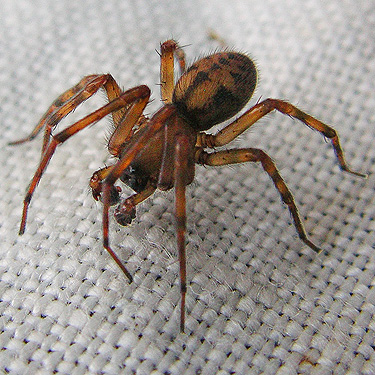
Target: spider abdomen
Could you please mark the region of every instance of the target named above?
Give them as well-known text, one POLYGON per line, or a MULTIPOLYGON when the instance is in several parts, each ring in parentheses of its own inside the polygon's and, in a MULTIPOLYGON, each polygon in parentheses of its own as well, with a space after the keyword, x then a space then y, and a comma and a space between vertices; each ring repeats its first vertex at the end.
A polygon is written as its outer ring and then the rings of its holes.
POLYGON ((180 114, 188 120, 192 127, 199 131, 207 130, 213 126, 230 118, 240 111, 251 97, 256 86, 257 76, 257 71, 254 63, 249 57, 243 54, 235 52, 219 52, 201 59, 196 62, 181 76, 176 85, 173 95, 172 103, 176 106, 180 114))

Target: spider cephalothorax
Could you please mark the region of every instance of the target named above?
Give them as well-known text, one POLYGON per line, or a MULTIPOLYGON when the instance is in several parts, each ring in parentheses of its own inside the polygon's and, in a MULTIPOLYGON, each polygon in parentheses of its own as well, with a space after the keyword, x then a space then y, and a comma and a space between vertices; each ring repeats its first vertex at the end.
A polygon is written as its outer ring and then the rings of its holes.
POLYGON ((33 193, 57 146, 81 130, 111 113, 115 127, 108 143, 108 151, 119 160, 112 165, 96 171, 91 178, 90 185, 94 199, 103 201, 103 245, 131 282, 133 278, 109 245, 109 207, 116 204, 115 217, 119 224, 127 225, 135 218, 137 205, 154 193, 156 189, 167 190, 175 187, 175 210, 180 270, 181 303, 180 326, 183 332, 185 320, 186 270, 185 239, 186 224, 185 187, 194 180, 195 163, 214 166, 246 162, 259 162, 272 180, 282 199, 289 209, 299 236, 303 242, 315 251, 321 250, 308 239, 292 195, 270 157, 263 150, 251 148, 234 149, 206 152, 207 149, 226 145, 271 111, 276 110, 297 119, 330 139, 341 169, 358 176, 366 176, 349 169, 345 161, 336 131, 332 128, 284 101, 276 99, 267 99, 258 103, 214 135, 205 133, 205 131, 237 114, 250 99, 256 86, 257 76, 256 67, 250 58, 244 54, 232 51, 219 52, 200 59, 185 71, 185 53, 174 40, 168 40, 161 45, 161 94, 164 106, 149 119, 142 115, 151 95, 148 86, 138 86, 123 92, 110 74, 86 76, 75 86, 56 99, 28 137, 12 143, 19 144, 34 138, 43 127, 45 127, 41 161, 26 193, 20 230, 20 234, 24 234, 28 209, 33 193), (101 88, 105 89, 109 103, 53 136, 52 131, 59 121, 101 88), (120 194, 121 188, 115 184, 119 179, 135 191, 134 195, 121 200, 120 194), (174 62, 176 58, 182 74, 175 85, 174 79, 174 62))

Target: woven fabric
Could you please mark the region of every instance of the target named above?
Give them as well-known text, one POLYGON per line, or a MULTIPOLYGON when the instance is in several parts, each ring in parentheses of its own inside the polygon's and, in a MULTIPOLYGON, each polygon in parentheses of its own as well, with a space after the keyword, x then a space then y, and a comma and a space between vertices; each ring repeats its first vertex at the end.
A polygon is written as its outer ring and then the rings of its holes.
MULTIPOLYGON (((5 0, 0 3, 0 158, 2 168, 0 210, 0 372, 15 374, 261 374, 375 374, 374 203, 374 157, 375 7, 373 1, 255 0, 251 1, 101 0, 77 1, 5 0), (39 163, 42 137, 21 146, 8 146, 8 142, 27 135, 56 96, 79 81, 85 74, 110 72, 124 89, 146 83, 154 93, 147 114, 161 106, 159 91, 159 42, 174 37, 184 46, 189 62, 221 47, 222 43, 253 56, 259 69, 260 80, 252 102, 269 97, 286 99, 337 129, 351 168, 371 174, 365 180, 339 171, 330 143, 300 122, 277 113, 269 115, 228 147, 259 147, 270 154, 293 193, 310 239, 325 250, 318 256, 299 240, 289 214, 268 176, 258 164, 213 168, 197 167, 195 182, 187 189, 188 221, 187 241, 188 281, 186 334, 179 334, 179 282, 172 192, 157 193, 138 207, 137 218, 130 227, 119 227, 111 217, 109 240, 135 279, 131 286, 109 255, 102 249, 101 204, 93 200, 87 184, 92 173, 110 161, 106 147, 111 122, 106 119, 77 135, 58 148, 32 200, 25 235, 17 236, 25 190, 39 163)), ((59 130, 105 103, 104 94, 96 95, 61 123, 59 130)))

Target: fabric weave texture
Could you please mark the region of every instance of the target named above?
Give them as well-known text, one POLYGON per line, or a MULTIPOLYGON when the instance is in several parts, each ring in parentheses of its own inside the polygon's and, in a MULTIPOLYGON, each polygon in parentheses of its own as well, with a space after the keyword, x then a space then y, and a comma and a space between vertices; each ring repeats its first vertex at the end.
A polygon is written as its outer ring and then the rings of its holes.
MULTIPOLYGON (((375 311, 374 158, 375 6, 373 1, 254 0, 218 1, 95 0, 54 2, 47 0, 4 1, 0 5, 0 137, 2 176, 0 180, 0 373, 21 374, 311 374, 375 374, 375 311), (324 249, 318 256, 300 242, 289 214, 267 174, 256 164, 214 168, 197 167, 195 180, 187 192, 188 229, 187 234, 188 283, 186 334, 179 334, 179 282, 172 192, 158 192, 138 207, 137 217, 130 227, 119 227, 111 216, 110 242, 135 278, 131 286, 101 244, 101 204, 93 201, 87 184, 94 171, 112 162, 105 147, 111 124, 108 118, 73 137, 57 150, 32 200, 25 235, 17 236, 24 194, 39 162, 42 136, 27 144, 10 147, 7 143, 28 134, 55 98, 88 74, 110 72, 124 89, 146 83, 154 94, 146 111, 149 115, 161 106, 159 90, 159 44, 173 37, 185 48, 188 63, 222 47, 219 40, 211 39, 214 32, 231 48, 247 53, 256 61, 260 78, 254 97, 246 108, 267 97, 287 100, 338 130, 349 166, 370 176, 364 180, 339 171, 333 150, 320 134, 282 114, 272 113, 227 147, 256 147, 264 150, 272 157, 295 198, 311 240, 324 249)), ((104 94, 98 94, 61 122, 57 132, 106 102, 104 94)))

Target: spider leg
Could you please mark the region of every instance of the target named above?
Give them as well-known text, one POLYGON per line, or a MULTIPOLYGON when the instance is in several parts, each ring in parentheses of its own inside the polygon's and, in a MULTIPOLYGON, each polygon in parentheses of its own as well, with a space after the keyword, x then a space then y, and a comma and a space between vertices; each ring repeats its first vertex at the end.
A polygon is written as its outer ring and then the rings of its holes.
POLYGON ((129 166, 134 159, 142 150, 148 142, 150 138, 159 131, 169 118, 174 112, 174 108, 170 106, 165 106, 160 109, 149 122, 145 124, 137 132, 138 136, 134 138, 131 138, 125 149, 123 150, 121 158, 112 167, 102 183, 103 220, 103 247, 107 250, 129 279, 132 280, 132 278, 127 271, 110 246, 109 239, 109 209, 111 202, 111 192, 115 183, 129 166))
MULTIPOLYGON (((38 133, 45 127, 42 149, 42 155, 43 155, 50 141, 52 131, 62 119, 93 95, 101 88, 105 89, 109 102, 118 97, 119 97, 122 91, 114 79, 109 73, 104 75, 90 75, 85 77, 77 84, 63 93, 54 101, 33 130, 27 137, 11 142, 10 145, 16 145, 30 141, 35 138, 38 133)), ((119 123, 127 108, 125 107, 113 112, 112 116, 116 127, 119 123)))
POLYGON ((30 184, 26 193, 22 217, 19 234, 22 235, 25 231, 28 208, 33 194, 48 164, 54 153, 57 146, 62 143, 81 130, 97 122, 107 115, 113 112, 125 107, 134 102, 141 100, 146 97, 149 97, 150 91, 147 86, 139 86, 125 92, 112 101, 68 127, 59 133, 53 136, 46 150, 43 155, 38 167, 30 184))
MULTIPOLYGON (((52 114, 58 110, 62 106, 68 102, 80 92, 81 92, 88 83, 94 79, 92 75, 85 77, 77 84, 63 93, 53 102, 30 134, 26 137, 9 143, 11 145, 15 145, 24 143, 33 140, 41 130, 45 126, 52 114)), ((50 123, 51 127, 54 125, 50 123)))
POLYGON ((321 134, 330 139, 341 169, 356 176, 367 177, 367 175, 351 170, 345 160, 343 151, 340 144, 339 138, 336 131, 331 127, 325 124, 313 117, 300 110, 296 107, 289 103, 278 99, 267 99, 252 107, 241 116, 221 130, 215 135, 200 133, 198 136, 197 146, 202 147, 215 147, 225 145, 233 140, 250 127, 261 118, 272 111, 276 110, 284 114, 299 120, 308 126, 320 132, 321 134))
POLYGON ((185 304, 187 287, 186 286, 186 248, 185 243, 186 221, 186 187, 189 182, 188 178, 189 172, 189 162, 188 164, 190 148, 189 139, 187 136, 179 136, 176 141, 175 168, 175 211, 177 235, 177 244, 179 257, 180 279, 180 290, 181 294, 180 311, 180 328, 181 332, 184 332, 185 322, 185 304))
POLYGON ((160 50, 161 63, 160 68, 161 97, 164 103, 171 103, 173 94, 174 86, 174 58, 176 57, 179 65, 181 75, 185 70, 185 55, 183 49, 178 45, 176 41, 172 40, 168 40, 161 45, 160 50))
POLYGON ((175 190, 175 209, 177 242, 179 258, 181 303, 180 301, 180 331, 184 333, 185 319, 186 281, 186 256, 185 243, 186 221, 186 198, 185 196, 186 186, 192 182, 194 178, 195 166, 195 154, 196 132, 194 131, 178 118, 174 121, 169 121, 163 129, 164 135, 163 155, 157 185, 160 190, 168 190, 174 186, 175 190))
POLYGON ((126 146, 127 140, 128 142, 133 134, 132 131, 135 125, 145 126, 147 123, 142 116, 144 110, 147 104, 150 97, 150 92, 148 90, 148 94, 138 98, 138 100, 134 101, 128 105, 127 109, 122 118, 117 125, 109 140, 108 145, 108 149, 111 154, 118 157, 121 153, 122 149, 126 146))
POLYGON ((301 240, 314 251, 319 252, 321 249, 309 240, 305 230, 292 194, 280 174, 271 158, 262 150, 254 148, 247 148, 243 149, 233 149, 209 153, 201 151, 197 158, 197 162, 204 165, 217 166, 247 162, 260 162, 263 168, 268 174, 272 180, 276 188, 280 194, 283 201, 288 207, 294 222, 294 225, 301 240))

